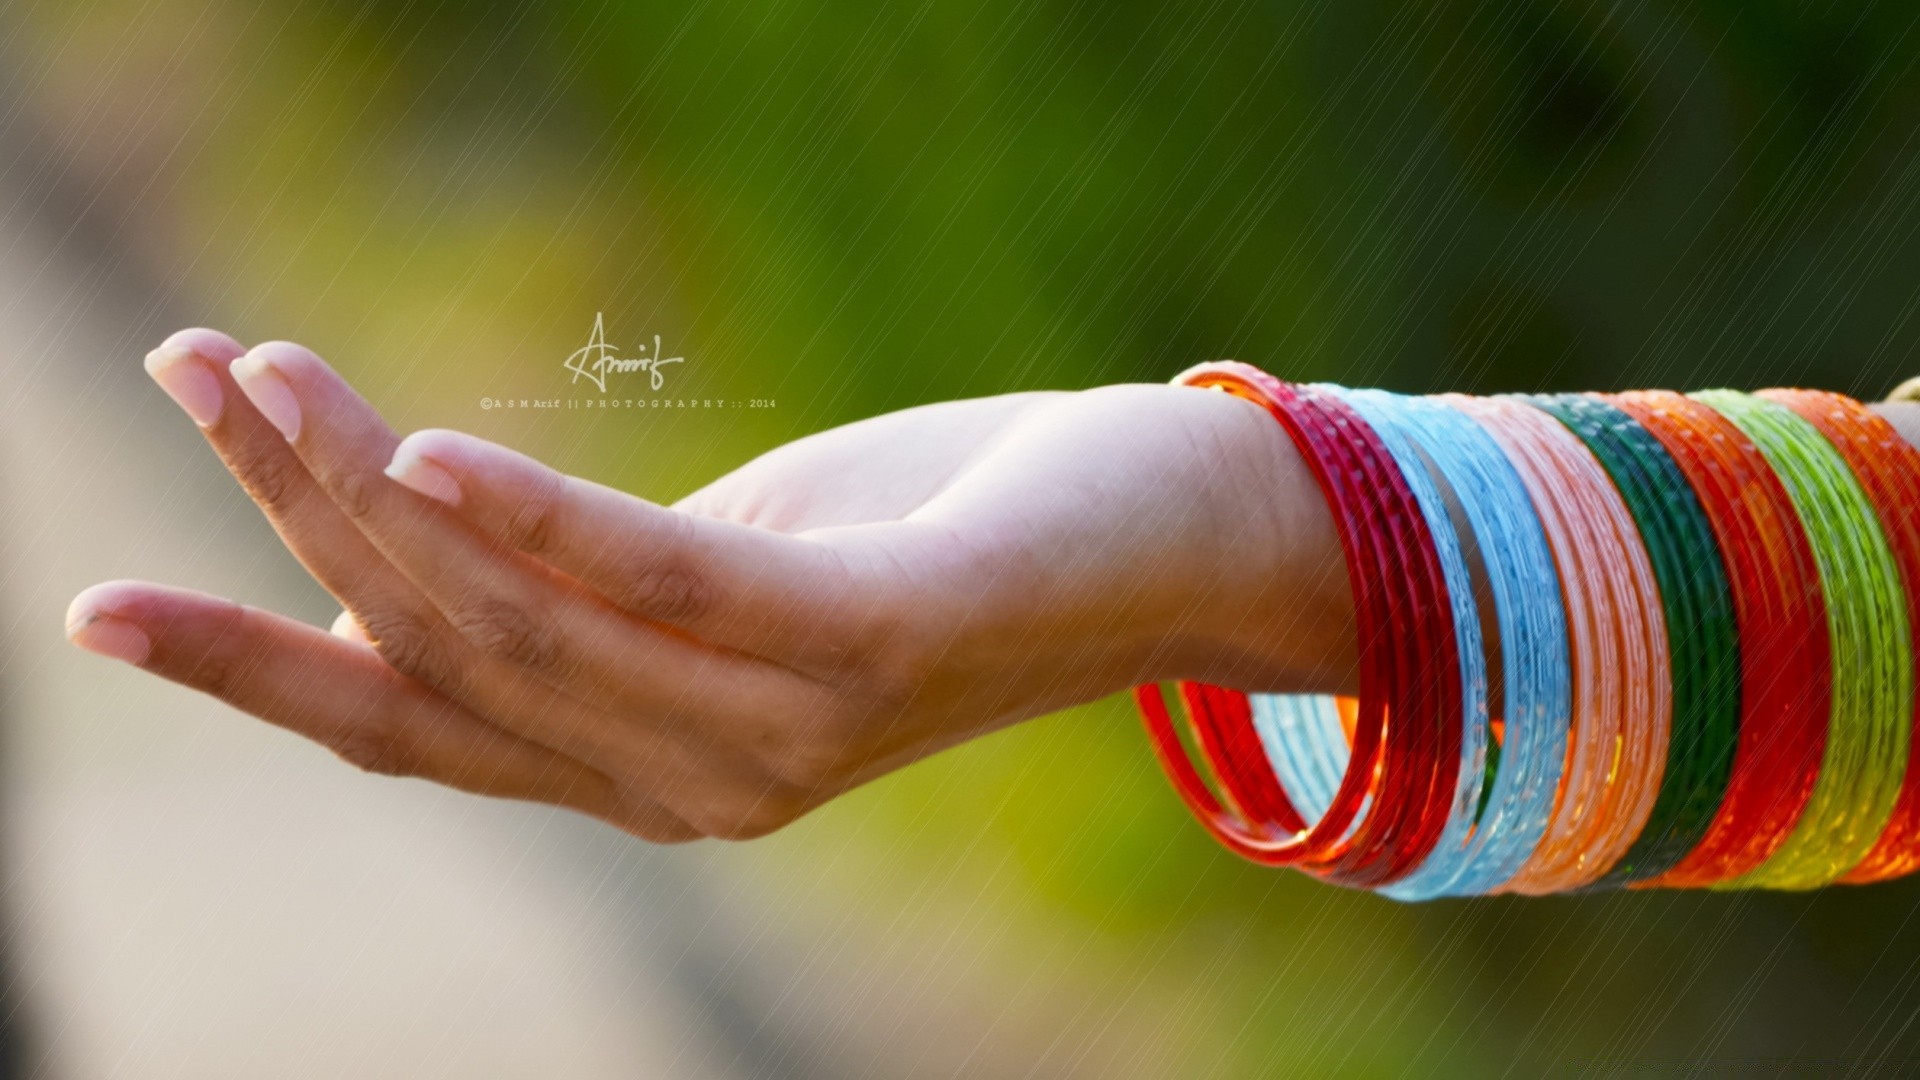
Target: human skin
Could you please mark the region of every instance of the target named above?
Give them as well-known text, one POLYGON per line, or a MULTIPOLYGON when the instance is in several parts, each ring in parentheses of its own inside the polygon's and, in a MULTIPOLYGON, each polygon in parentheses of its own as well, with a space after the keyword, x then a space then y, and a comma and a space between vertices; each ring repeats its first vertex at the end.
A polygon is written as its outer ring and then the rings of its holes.
POLYGON ((939 403, 850 424, 775 449, 669 507, 558 473, 518 453, 471 436, 431 430, 404 439, 310 350, 280 341, 247 349, 221 333, 191 329, 171 336, 146 362, 157 382, 187 411, 302 564, 346 609, 331 633, 225 599, 144 582, 114 581, 85 590, 67 612, 72 640, 316 740, 367 771, 425 778, 469 791, 567 805, 654 841, 761 836, 858 784, 1007 725, 1156 680, 1194 679, 1261 690, 1343 689, 1353 681, 1351 614, 1343 562, 1322 499, 1291 443, 1260 407, 1222 393, 1162 385, 1127 385, 939 403))
MULTIPOLYGON (((1256 691, 1344 692, 1355 683, 1354 634, 1344 563, 1325 503, 1293 445, 1261 407, 1224 393, 1163 385, 1124 385, 938 403, 861 421, 776 448, 668 508, 555 470, 469 434, 425 430, 403 440, 313 352, 283 341, 246 348, 214 330, 177 332, 147 357, 148 372, 191 416, 303 565, 345 608, 331 633, 227 599, 143 582, 113 581, 85 590, 68 609, 68 633, 77 644, 218 697, 243 711, 317 741, 366 771, 431 780, 472 792, 565 805, 657 842, 763 836, 861 783, 996 729, 1145 683, 1185 678, 1256 691)), ((1920 432, 1920 405, 1879 406, 1910 441, 1920 432)))

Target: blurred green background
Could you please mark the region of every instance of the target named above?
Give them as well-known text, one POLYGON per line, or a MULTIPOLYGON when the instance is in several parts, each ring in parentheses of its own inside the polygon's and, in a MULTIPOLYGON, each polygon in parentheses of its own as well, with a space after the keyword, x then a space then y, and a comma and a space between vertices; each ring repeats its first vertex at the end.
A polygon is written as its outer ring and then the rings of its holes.
MULTIPOLYGON (((1814 384, 1874 397, 1920 369, 1913 345, 1920 208, 1920 44, 1912 5, 1761 2, 1257 3, 791 0, 730 4, 102 0, 17 7, 7 17, 14 59, 61 141, 120 206, 117 235, 190 312, 245 339, 297 338, 334 360, 402 427, 455 426, 512 442, 575 471, 666 501, 773 445, 834 424, 939 398, 1165 378, 1193 361, 1238 356, 1285 375, 1424 392, 1814 384), (771 410, 482 411, 478 398, 571 395, 560 360, 584 343, 596 311, 623 348, 662 334, 672 395, 773 399, 771 410)), ((1639 895, 1401 905, 1243 864, 1211 845, 1164 786, 1126 704, 1115 700, 1031 724, 910 769, 722 859, 740 889, 760 893, 810 970, 860 963, 921 973, 897 989, 968 1041, 1027 1047, 1038 1074, 1363 1076, 1609 1073, 1622 1061, 1916 1066, 1920 887, 1904 883, 1802 896, 1639 895)), ((877 977, 857 968, 821 989, 877 977)))

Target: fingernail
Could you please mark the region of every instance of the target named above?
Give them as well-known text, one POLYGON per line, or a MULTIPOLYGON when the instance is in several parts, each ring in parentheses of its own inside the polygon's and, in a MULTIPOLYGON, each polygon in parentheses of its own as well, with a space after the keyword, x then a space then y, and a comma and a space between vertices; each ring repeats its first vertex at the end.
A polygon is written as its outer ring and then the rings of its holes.
POLYGON ((291 442, 297 437, 301 424, 300 405, 286 380, 259 351, 255 350, 235 359, 230 366, 230 370, 243 392, 256 408, 291 442))
POLYGON ((393 480, 425 496, 458 507, 462 497, 462 491, 456 479, 440 465, 421 455, 403 442, 385 472, 393 480))
POLYGON ((210 427, 219 419, 224 407, 224 396, 214 372, 188 347, 177 345, 164 345, 146 355, 144 368, 165 393, 202 428, 210 427))
POLYGON ((335 618, 329 630, 332 634, 343 639, 367 645, 372 645, 371 637, 355 616, 349 611, 343 611, 335 618))
POLYGON ((139 664, 147 660, 151 647, 150 639, 142 630, 128 622, 98 613, 92 613, 68 625, 68 636, 75 645, 94 653, 131 664, 139 664))

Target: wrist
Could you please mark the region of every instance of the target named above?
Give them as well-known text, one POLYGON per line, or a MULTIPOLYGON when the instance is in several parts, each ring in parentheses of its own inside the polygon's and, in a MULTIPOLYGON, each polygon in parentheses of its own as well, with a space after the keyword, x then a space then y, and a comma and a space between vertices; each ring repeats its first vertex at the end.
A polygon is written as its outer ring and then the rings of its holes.
POLYGON ((1176 677, 1258 692, 1350 693, 1358 682, 1352 592, 1335 522, 1317 480, 1284 429, 1259 404, 1219 391, 1176 387, 1206 433, 1195 442, 1204 458, 1204 489, 1210 516, 1206 557, 1186 560, 1180 592, 1187 611, 1200 613, 1172 651, 1176 677))

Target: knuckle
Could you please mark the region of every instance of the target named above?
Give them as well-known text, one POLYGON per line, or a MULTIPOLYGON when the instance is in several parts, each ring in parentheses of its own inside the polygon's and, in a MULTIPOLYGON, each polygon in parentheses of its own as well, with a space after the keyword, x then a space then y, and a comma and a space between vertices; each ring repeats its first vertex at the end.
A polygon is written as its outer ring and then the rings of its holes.
POLYGON ((194 660, 188 682, 196 688, 216 698, 232 700, 240 694, 243 681, 244 664, 227 649, 211 649, 194 660))
POLYGON ((514 665, 535 669, 545 669, 554 666, 556 654, 551 635, 542 624, 517 605, 497 600, 484 600, 461 612, 453 621, 457 632, 485 654, 514 665))
POLYGON ((244 444, 229 450, 228 457, 232 470, 250 497, 265 510, 276 513, 286 510, 293 501, 304 466, 284 447, 267 447, 244 444))
POLYGON ((648 619, 673 623, 695 621, 711 609, 712 599, 707 579, 696 570, 679 562, 654 560, 638 567, 628 577, 629 583, 619 600, 622 606, 648 619))
POLYGON ((428 625, 419 617, 403 612, 381 609, 356 615, 376 651, 396 670, 434 686, 445 686, 450 680, 450 670, 428 625))
POLYGON ((701 838, 706 835, 694 825, 673 812, 650 794, 638 787, 623 785, 615 794, 609 807, 597 815, 626 832, 653 843, 678 844, 701 838))
POLYGON ((780 791, 740 796, 720 800, 700 814, 693 824, 708 836, 721 840, 742 841, 764 837, 792 823, 804 812, 804 805, 795 795, 780 791))
POLYGON ((331 747, 336 755, 361 771, 376 775, 399 776, 413 775, 418 769, 411 743, 391 724, 368 717, 353 726, 331 747))
POLYGON ((244 704, 256 696, 258 689, 253 683, 252 675, 257 668, 257 654, 246 646, 247 637, 243 631, 244 608, 234 604, 220 619, 206 626, 206 637, 196 647, 174 654, 173 660, 183 668, 182 681, 203 692, 231 703, 244 704))
POLYGON ((862 757, 855 750, 860 727, 851 712, 828 711, 801 725, 785 725, 761 733, 752 751, 772 784, 782 786, 793 794, 817 792, 837 787, 862 757))
POLYGON ((376 501, 377 482, 375 474, 359 470, 350 470, 332 476, 328 485, 330 495, 344 514, 353 520, 363 520, 372 514, 376 501))
POLYGON ((653 805, 623 811, 612 817, 612 823, 629 833, 656 844, 683 844, 701 838, 704 834, 691 825, 653 805))
POLYGON ((920 642, 911 635, 901 634, 875 652, 869 664, 851 683, 855 699, 867 713, 880 718, 896 717, 910 710, 937 675, 944 649, 920 642))
POLYGON ((529 492, 528 497, 515 508, 508 520, 507 535, 513 547, 532 555, 544 555, 552 552, 558 533, 557 515, 561 512, 564 479, 556 474, 552 478, 544 479, 529 492))
POLYGON ((805 790, 813 791, 837 785, 849 768, 848 756, 845 751, 845 741, 837 738, 820 738, 791 746, 768 764, 771 771, 784 782, 805 790))
POLYGON ((692 549, 689 523, 676 516, 669 519, 669 534, 645 553, 631 557, 622 577, 628 584, 615 599, 620 605, 644 618, 662 622, 679 623, 698 621, 714 608, 716 601, 712 579, 686 554, 692 549))
POLYGON ((757 839, 772 834, 797 820, 804 811, 804 805, 796 795, 784 792, 762 794, 735 816, 733 828, 724 838, 737 841, 757 839))

